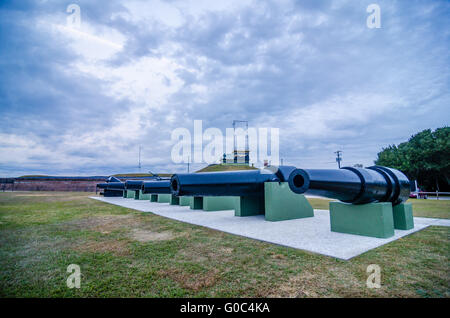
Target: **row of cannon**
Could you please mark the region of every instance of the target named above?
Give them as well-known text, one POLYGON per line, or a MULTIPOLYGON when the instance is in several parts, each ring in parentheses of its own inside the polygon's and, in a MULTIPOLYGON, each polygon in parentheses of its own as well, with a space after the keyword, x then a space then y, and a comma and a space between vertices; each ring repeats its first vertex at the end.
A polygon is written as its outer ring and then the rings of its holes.
POLYGON ((311 194, 335 199, 352 204, 362 204, 376 202, 390 202, 394 205, 400 204, 408 199, 410 192, 410 182, 404 174, 396 169, 379 166, 364 168, 345 167, 340 169, 301 169, 291 166, 271 166, 264 169, 254 170, 174 174, 171 178, 156 177, 151 181, 137 180, 128 180, 122 183, 118 178, 111 177, 104 183, 97 184, 99 188, 111 191, 123 191, 128 190, 141 191, 145 194, 171 194, 177 196, 192 196, 196 197, 211 196, 264 196, 264 182, 287 182, 291 191, 298 194, 311 194))

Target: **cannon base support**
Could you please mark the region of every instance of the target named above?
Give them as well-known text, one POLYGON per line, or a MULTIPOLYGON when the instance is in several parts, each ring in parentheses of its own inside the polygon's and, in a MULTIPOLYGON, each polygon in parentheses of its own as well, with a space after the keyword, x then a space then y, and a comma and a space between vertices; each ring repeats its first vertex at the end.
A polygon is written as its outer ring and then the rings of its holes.
POLYGON ((203 197, 203 210, 206 211, 214 211, 231 210, 235 209, 235 203, 236 197, 230 196, 226 196, 222 197, 203 197))
POLYGON ((139 200, 150 200, 150 194, 146 194, 142 193, 142 190, 140 190, 139 193, 139 200))
POLYGON ((235 216, 240 216, 240 217, 264 214, 267 221, 278 221, 310 217, 314 217, 314 212, 312 207, 303 195, 296 194, 291 191, 287 182, 266 182, 264 185, 264 196, 249 196, 235 197, 235 216))
POLYGON ((179 197, 174 195, 171 195, 170 200, 170 205, 179 205, 179 197))
POLYGON ((393 208, 394 228, 396 229, 405 230, 409 230, 414 228, 414 223, 412 209, 412 204, 410 203, 403 203, 395 206, 393 208))
POLYGON ((135 196, 135 191, 129 190, 125 190, 126 192, 126 198, 134 198, 135 196))
POLYGON ((180 197, 179 198, 179 205, 182 206, 190 206, 190 197, 182 196, 180 197))
POLYGON ((139 200, 140 194, 140 190, 133 190, 134 194, 134 198, 135 200, 139 200))
POLYGON ((264 196, 242 196, 235 198, 235 216, 243 217, 247 216, 251 216, 255 215, 264 214, 265 211, 264 196))
POLYGON ((123 198, 127 198, 127 190, 123 190, 123 198))
POLYGON ((203 209, 203 197, 190 197, 190 209, 196 210, 200 210, 203 209))
POLYGON ((158 202, 158 195, 156 194, 151 194, 150 197, 150 202, 158 202))
POLYGON ((157 202, 160 203, 170 203, 171 195, 172 194, 158 194, 157 197, 157 202))
POLYGON ((314 216, 314 210, 303 194, 297 194, 291 191, 287 182, 277 183, 279 182, 266 182, 264 185, 264 190, 265 194, 264 198, 265 204, 265 219, 268 221, 279 221, 303 218, 314 216))
POLYGON ((392 205, 390 202, 374 203, 356 205, 339 202, 329 202, 330 212, 331 231, 336 232, 382 238, 388 238, 394 236, 394 222, 392 205))

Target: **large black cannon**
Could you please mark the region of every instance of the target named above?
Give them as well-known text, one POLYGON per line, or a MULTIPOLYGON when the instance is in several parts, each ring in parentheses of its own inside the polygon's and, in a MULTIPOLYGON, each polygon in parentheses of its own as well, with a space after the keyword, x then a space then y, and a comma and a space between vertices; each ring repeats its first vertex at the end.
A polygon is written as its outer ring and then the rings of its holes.
POLYGON ((118 178, 111 176, 106 179, 106 182, 97 184, 97 187, 101 189, 108 190, 124 190, 124 183, 119 180, 118 178))
POLYGON ((361 204, 373 202, 391 202, 396 205, 407 200, 410 193, 410 183, 407 177, 402 173, 395 169, 379 166, 373 166, 366 169, 360 168, 346 167, 337 170, 327 169, 296 169, 291 173, 288 181, 291 190, 296 193, 305 193, 323 196, 337 199, 344 202, 356 204, 361 204))
POLYGON ((123 182, 108 182, 107 185, 106 189, 109 190, 116 190, 121 191, 125 190, 125 183, 123 182))
POLYGON ((111 176, 107 178, 106 182, 97 184, 97 187, 104 190, 102 194, 106 197, 115 196, 122 196, 123 194, 124 187, 124 183, 122 182, 117 178, 111 176))
MULTIPOLYGON (((117 178, 113 177, 109 177, 106 181, 107 182, 97 184, 97 187, 102 189, 114 191, 114 190, 121 191, 126 190, 130 190, 134 191, 143 190, 144 180, 127 180, 124 182, 121 181, 117 178)), ((150 182, 169 181, 169 179, 162 178, 158 176, 156 176, 150 180, 153 180, 151 181, 147 181, 150 182)), ((170 190, 169 192, 163 192, 165 193, 170 193, 170 190)), ((167 187, 169 186, 167 183, 167 187)))
POLYGON ((119 191, 123 191, 125 188, 125 183, 121 182, 111 182, 107 183, 101 183, 97 184, 97 187, 101 189, 115 191, 115 190, 119 191))
POLYGON ((126 181, 125 182, 125 189, 128 190, 132 190, 136 191, 137 190, 141 190, 142 186, 144 181, 142 180, 128 180, 126 181))
POLYGON ((170 180, 168 179, 160 179, 157 181, 147 181, 143 182, 141 189, 142 189, 142 193, 147 194, 169 194, 171 193, 170 186, 170 180))
POLYGON ((289 166, 279 166, 267 171, 258 170, 223 172, 176 174, 172 176, 170 185, 172 194, 180 196, 262 196, 264 192, 264 182, 288 182, 291 190, 299 194, 305 193, 314 194, 337 199, 344 202, 356 204, 375 202, 391 202, 395 205, 405 201, 409 198, 410 188, 409 181, 405 175, 399 171, 391 168, 376 166, 370 167, 366 169, 349 167, 340 169, 327 170, 317 169, 299 169, 289 166))
POLYGON ((279 166, 275 171, 269 170, 250 170, 240 171, 218 172, 192 173, 176 174, 172 176, 170 183, 171 193, 177 196, 260 196, 264 194, 264 182, 283 182, 288 181, 289 174, 297 168, 289 166, 279 166))
POLYGON ((108 185, 108 183, 104 182, 106 183, 98 183, 96 186, 101 189, 107 189, 108 185))

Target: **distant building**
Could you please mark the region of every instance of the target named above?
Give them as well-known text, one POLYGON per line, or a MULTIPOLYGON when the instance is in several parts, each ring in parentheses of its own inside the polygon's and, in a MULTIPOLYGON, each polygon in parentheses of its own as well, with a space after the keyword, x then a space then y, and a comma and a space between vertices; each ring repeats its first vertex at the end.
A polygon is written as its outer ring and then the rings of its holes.
POLYGON ((248 166, 250 165, 249 160, 249 150, 234 150, 232 155, 227 156, 224 152, 222 162, 224 164, 242 165, 246 165, 248 166))

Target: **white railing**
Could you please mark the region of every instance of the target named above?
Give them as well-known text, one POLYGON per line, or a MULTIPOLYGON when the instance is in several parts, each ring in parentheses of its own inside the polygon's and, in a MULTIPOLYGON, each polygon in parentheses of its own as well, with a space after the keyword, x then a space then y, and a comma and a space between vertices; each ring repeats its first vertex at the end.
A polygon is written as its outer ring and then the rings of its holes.
POLYGON ((435 195, 437 200, 439 200, 439 195, 450 195, 450 192, 441 192, 437 191, 433 192, 424 192, 421 191, 417 192, 411 192, 414 193, 418 194, 418 196, 423 195, 435 195))

